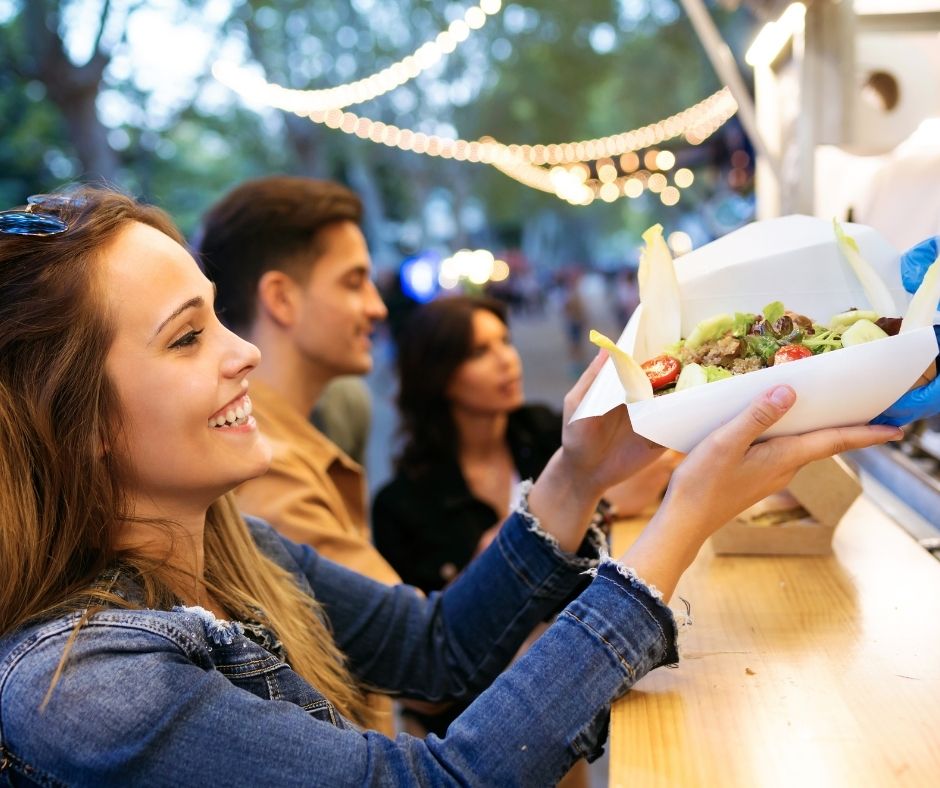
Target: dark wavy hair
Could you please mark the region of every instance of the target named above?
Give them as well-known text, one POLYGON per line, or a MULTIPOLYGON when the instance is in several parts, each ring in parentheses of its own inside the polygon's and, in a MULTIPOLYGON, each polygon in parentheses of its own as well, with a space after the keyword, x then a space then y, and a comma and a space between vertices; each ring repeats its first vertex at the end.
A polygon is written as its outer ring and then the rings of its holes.
POLYGON ((456 370, 470 355, 473 342, 473 313, 479 310, 487 310, 508 326, 506 305, 495 299, 483 296, 460 295, 442 298, 424 305, 413 312, 404 326, 398 342, 398 365, 399 385, 398 404, 401 420, 400 432, 404 440, 403 449, 396 461, 397 469, 412 476, 420 475, 438 463, 453 460, 457 454, 457 432, 446 393, 447 386, 456 370))

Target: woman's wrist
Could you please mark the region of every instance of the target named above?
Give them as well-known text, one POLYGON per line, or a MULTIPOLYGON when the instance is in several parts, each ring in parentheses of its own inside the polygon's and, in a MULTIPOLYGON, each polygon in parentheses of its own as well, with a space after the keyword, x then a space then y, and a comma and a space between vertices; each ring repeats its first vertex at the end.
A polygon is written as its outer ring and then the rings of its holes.
POLYGON ((554 536, 563 550, 573 552, 578 549, 603 491, 568 461, 560 449, 553 456, 533 486, 529 496, 529 509, 540 521, 544 530, 554 536))
POLYGON ((648 523, 639 537, 619 559, 623 563, 630 566, 647 581, 661 590, 666 600, 670 598, 680 577, 696 557, 709 531, 704 518, 668 495, 648 523))

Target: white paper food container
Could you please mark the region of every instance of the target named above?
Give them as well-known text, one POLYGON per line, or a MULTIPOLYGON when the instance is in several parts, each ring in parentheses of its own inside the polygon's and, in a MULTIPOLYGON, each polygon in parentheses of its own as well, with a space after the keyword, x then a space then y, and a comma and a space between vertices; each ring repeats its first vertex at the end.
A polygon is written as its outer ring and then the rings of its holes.
MULTIPOLYGON (((922 329, 737 376, 627 405, 635 432, 661 445, 686 453, 711 432, 743 410, 758 394, 779 383, 789 384, 797 392, 797 403, 765 436, 794 434, 826 427, 866 423, 890 405, 914 383, 937 355, 938 347, 932 327, 922 329)), ((782 301, 787 308, 825 325, 839 311, 871 307, 856 276, 838 249, 831 221, 795 215, 753 223, 675 260, 682 306, 682 336, 686 337, 699 322, 719 313, 758 312, 771 301, 782 301)), ((874 228, 848 223, 844 228, 888 286, 900 318, 911 300, 901 284, 897 252, 874 228)), ((572 418, 602 415, 625 401, 624 390, 609 359, 572 418)), ((616 344, 632 355, 641 307, 632 316, 616 344)))

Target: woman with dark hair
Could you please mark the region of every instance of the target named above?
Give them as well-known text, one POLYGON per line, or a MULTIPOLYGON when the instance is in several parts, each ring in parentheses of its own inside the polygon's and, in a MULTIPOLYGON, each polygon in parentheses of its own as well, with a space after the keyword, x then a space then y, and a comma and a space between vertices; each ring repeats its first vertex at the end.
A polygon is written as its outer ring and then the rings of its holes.
MULTIPOLYGON (((399 409, 405 442, 393 479, 378 492, 373 505, 373 535, 376 546, 404 581, 429 593, 444 588, 494 539, 501 523, 519 502, 524 480, 536 478, 561 444, 562 416, 543 405, 524 405, 522 361, 510 338, 506 306, 501 301, 481 296, 460 295, 442 298, 418 308, 405 325, 398 342, 399 409)), ((634 476, 617 495, 639 509, 662 492, 677 454, 668 453, 634 476)), ((442 735, 463 707, 428 709, 418 704, 405 704, 402 710, 409 731, 442 735)), ((581 765, 564 779, 566 788, 588 784, 586 772, 581 765)), ((530 640, 543 630, 544 623, 533 631, 530 640)))
POLYGON ((434 301, 416 310, 404 328, 398 342, 399 409, 405 442, 393 480, 379 491, 373 506, 373 534, 377 546, 405 581, 428 591, 441 589, 457 575, 490 538, 492 528, 508 514, 519 480, 537 476, 561 442, 561 416, 542 406, 524 406, 521 360, 509 337, 505 305, 487 297, 457 296, 434 301))
MULTIPOLYGON (((262 521, 240 516, 229 493, 236 485, 267 471, 272 452, 251 414, 248 375, 259 363, 259 350, 223 327, 213 309, 214 291, 165 213, 110 191, 86 190, 64 198, 37 197, 27 208, 0 212, 0 646, 0 782, 12 785, 552 785, 577 759, 600 754, 611 704, 652 668, 677 661, 675 620, 665 603, 704 540, 731 515, 786 484, 800 465, 825 455, 897 438, 898 428, 853 427, 751 444, 796 401, 792 389, 778 385, 700 445, 673 477, 672 490, 645 531, 619 562, 601 556, 588 533, 589 515, 602 490, 649 462, 657 450, 633 434, 622 410, 565 425, 561 447, 492 545, 446 592, 425 598, 410 587, 380 585, 281 537, 262 521), (388 737, 370 730, 365 687, 432 702, 479 696, 441 738, 388 737), (564 603, 569 607, 522 660, 504 670, 530 628, 564 603)), ((565 405, 570 415, 601 368, 602 354, 573 389, 565 405)))
MULTIPOLYGON (((439 299, 418 309, 406 325, 398 342, 399 408, 404 444, 393 479, 378 492, 373 505, 373 534, 376 545, 404 580, 429 592, 443 588, 492 540, 498 527, 518 500, 522 481, 537 477, 561 443, 562 415, 544 406, 524 404, 522 361, 511 340, 505 304, 487 297, 462 295, 439 299)), ((632 514, 642 509, 662 492, 678 456, 670 452, 608 494, 623 514, 632 514)))

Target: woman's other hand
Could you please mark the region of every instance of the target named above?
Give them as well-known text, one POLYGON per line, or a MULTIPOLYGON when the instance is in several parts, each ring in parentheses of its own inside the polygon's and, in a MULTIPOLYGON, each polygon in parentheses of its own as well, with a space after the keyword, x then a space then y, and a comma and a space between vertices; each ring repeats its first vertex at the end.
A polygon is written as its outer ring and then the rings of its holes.
POLYGON ((763 394, 735 418, 712 433, 694 449, 674 472, 663 503, 638 540, 623 557, 624 562, 634 567, 639 575, 659 588, 668 599, 682 573, 692 561, 706 538, 726 522, 751 505, 786 486, 798 470, 808 463, 843 452, 899 439, 903 433, 895 427, 867 425, 823 429, 799 435, 774 438, 760 443, 754 443, 792 407, 797 397, 790 386, 777 386, 763 394))
POLYGON ((566 396, 564 403, 562 450, 567 468, 593 490, 597 498, 606 490, 627 479, 659 458, 666 451, 663 447, 635 433, 626 406, 620 406, 601 416, 584 418, 571 423, 571 417, 596 378, 608 356, 607 352, 601 350, 566 396))
POLYGON ((608 489, 604 494, 604 498, 612 505, 614 516, 627 517, 639 514, 658 501, 669 483, 672 473, 686 455, 676 451, 667 450, 659 457, 624 481, 608 489))
POLYGON ((562 447, 554 455, 534 485, 529 497, 530 511, 540 519, 543 529, 557 538, 562 548, 573 553, 581 543, 593 510, 604 491, 623 481, 656 460, 665 450, 634 432, 625 406, 620 406, 601 416, 570 421, 572 415, 598 374, 607 356, 606 351, 601 351, 565 397, 563 420, 562 447))

